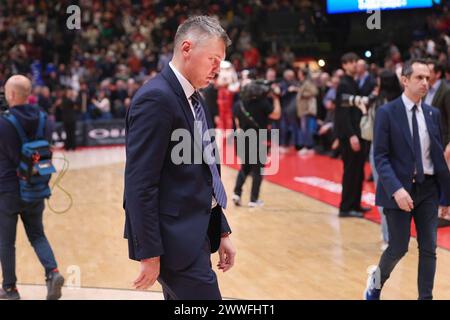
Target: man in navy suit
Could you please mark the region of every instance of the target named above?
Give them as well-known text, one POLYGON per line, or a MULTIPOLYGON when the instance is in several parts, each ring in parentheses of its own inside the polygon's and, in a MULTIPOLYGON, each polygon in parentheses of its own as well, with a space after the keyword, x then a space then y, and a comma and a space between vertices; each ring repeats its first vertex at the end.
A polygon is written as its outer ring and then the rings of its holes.
POLYGON ((145 289, 153 285, 156 279, 162 286, 165 299, 222 299, 215 274, 211 267, 210 254, 218 250, 220 259, 218 266, 224 273, 234 265, 235 250, 229 237, 231 231, 223 212, 226 207, 227 198, 219 173, 220 168, 211 150, 215 145, 207 129, 213 127, 210 115, 198 93, 198 89, 205 87, 214 80, 219 71, 221 62, 225 57, 225 49, 230 43, 229 38, 216 19, 204 16, 191 17, 180 25, 175 36, 173 60, 156 77, 142 86, 134 96, 126 118, 126 157, 124 207, 126 212, 125 235, 128 240, 130 258, 141 262, 141 271, 134 283, 136 289, 145 289), (182 163, 177 156, 180 152, 177 136, 187 132, 189 148, 182 148, 182 163))
POLYGON ((426 94, 429 86, 430 71, 425 60, 410 60, 403 65, 401 80, 405 90, 402 96, 381 107, 377 112, 374 131, 374 156, 380 182, 377 187, 376 204, 383 207, 386 215, 390 239, 388 248, 384 252, 378 265, 369 276, 365 297, 370 300, 379 300, 381 289, 396 265, 408 250, 410 235, 411 220, 413 217, 416 226, 419 251, 418 283, 419 299, 432 299, 432 295, 436 265, 436 246, 439 203, 441 204, 441 215, 447 215, 450 203, 450 173, 444 157, 440 115, 439 110, 426 104, 422 100, 426 94))

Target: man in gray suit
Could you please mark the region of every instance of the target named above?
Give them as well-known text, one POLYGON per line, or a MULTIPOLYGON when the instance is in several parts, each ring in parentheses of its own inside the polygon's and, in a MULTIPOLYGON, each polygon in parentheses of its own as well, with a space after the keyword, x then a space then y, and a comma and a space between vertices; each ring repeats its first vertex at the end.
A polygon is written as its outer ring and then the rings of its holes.
MULTIPOLYGON (((441 114, 441 122, 443 141, 444 147, 450 143, 450 87, 444 79, 445 75, 445 67, 440 63, 435 60, 428 61, 428 66, 430 70, 429 90, 424 102, 439 109, 441 114)), ((440 218, 439 220, 438 227, 443 227, 450 226, 450 221, 440 218)))
POLYGON ((445 75, 445 69, 443 65, 436 61, 433 60, 428 62, 428 66, 430 69, 430 79, 429 83, 430 87, 427 95, 424 102, 439 109, 441 113, 441 117, 443 134, 443 138, 444 146, 450 142, 450 88, 443 79, 445 75))

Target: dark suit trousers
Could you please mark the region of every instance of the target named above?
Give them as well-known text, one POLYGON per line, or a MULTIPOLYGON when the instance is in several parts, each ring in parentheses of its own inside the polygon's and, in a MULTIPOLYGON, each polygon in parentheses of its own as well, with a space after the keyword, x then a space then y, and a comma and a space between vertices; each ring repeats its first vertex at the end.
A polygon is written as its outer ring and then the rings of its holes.
POLYGON ((209 239, 206 239, 203 247, 197 259, 188 267, 182 270, 174 270, 164 265, 164 261, 162 257, 160 273, 158 280, 162 287, 165 300, 220 300, 222 299, 218 284, 216 275, 212 268, 210 257, 211 255, 209 239))
POLYGON ((6 194, 0 194, 0 259, 2 268, 3 282, 3 287, 7 288, 15 286, 17 280, 15 271, 16 267, 16 254, 15 249, 16 233, 18 218, 20 216, 24 226, 27 236, 47 274, 58 267, 52 250, 44 232, 43 219, 44 201, 39 201, 31 203, 26 203, 20 200, 19 196, 13 193, 6 194))
POLYGON ((340 211, 348 212, 354 210, 360 210, 363 183, 364 179, 364 168, 367 152, 366 153, 367 146, 367 142, 361 139, 360 140, 361 150, 358 152, 354 152, 351 148, 349 139, 340 139, 340 146, 344 168, 342 183, 342 194, 340 207, 340 211))
POLYGON ((432 299, 432 295, 436 266, 436 250, 439 196, 438 185, 435 178, 431 177, 425 180, 422 184, 414 184, 412 189, 411 196, 414 202, 414 210, 410 213, 397 209, 383 209, 386 216, 389 233, 389 245, 381 257, 379 265, 381 278, 380 282, 382 286, 390 275, 395 266, 406 253, 408 249, 410 237, 411 219, 414 218, 417 232, 417 239, 419 246, 419 260, 418 281, 419 299, 432 299))
POLYGON ((250 200, 255 203, 259 198, 260 189, 261 185, 263 179, 262 178, 261 171, 264 165, 258 164, 242 164, 240 170, 238 174, 234 191, 235 194, 241 196, 242 194, 242 189, 247 177, 251 172, 253 179, 251 192, 251 196, 250 200))
POLYGON ((65 144, 64 146, 65 150, 75 150, 76 148, 76 122, 64 122, 64 129, 66 133, 66 137, 65 144))

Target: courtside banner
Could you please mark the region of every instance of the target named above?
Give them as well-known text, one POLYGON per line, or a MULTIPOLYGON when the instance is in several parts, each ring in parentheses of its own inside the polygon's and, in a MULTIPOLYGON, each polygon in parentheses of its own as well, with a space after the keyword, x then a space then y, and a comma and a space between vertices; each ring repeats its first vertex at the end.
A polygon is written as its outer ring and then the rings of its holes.
POLYGON ((125 144, 125 123, 124 119, 114 119, 112 120, 106 120, 86 122, 84 124, 85 146, 99 146, 110 145, 125 144))
MULTIPOLYGON (((62 122, 57 122, 53 124, 52 142, 55 147, 64 147, 64 142, 66 139, 66 133, 64 129, 64 126, 62 122)), ((77 122, 76 127, 76 142, 77 146, 84 146, 85 144, 85 127, 83 122, 77 122)))

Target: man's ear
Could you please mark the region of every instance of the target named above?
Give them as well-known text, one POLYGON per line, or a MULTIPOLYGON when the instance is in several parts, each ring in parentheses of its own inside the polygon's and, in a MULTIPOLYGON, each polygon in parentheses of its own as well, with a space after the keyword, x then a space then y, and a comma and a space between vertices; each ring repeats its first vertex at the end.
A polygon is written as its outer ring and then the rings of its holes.
POLYGON ((407 77, 402 75, 400 79, 402 86, 405 87, 405 85, 408 79, 407 77))
POLYGON ((181 44, 181 50, 184 57, 188 56, 190 53, 192 49, 192 42, 189 40, 184 40, 181 44))

